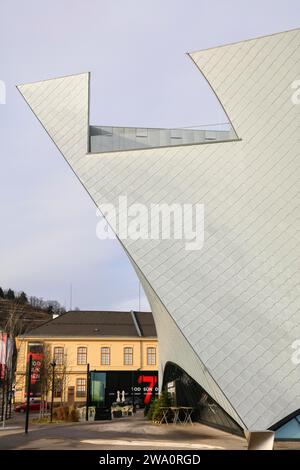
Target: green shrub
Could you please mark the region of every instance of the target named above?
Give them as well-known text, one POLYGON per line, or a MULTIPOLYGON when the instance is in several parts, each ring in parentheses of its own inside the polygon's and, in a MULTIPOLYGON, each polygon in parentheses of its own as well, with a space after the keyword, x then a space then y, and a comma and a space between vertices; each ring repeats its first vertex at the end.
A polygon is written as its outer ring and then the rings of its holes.
POLYGON ((162 407, 170 407, 171 405, 171 399, 169 395, 166 391, 163 391, 160 396, 152 401, 149 408, 147 415, 148 419, 154 422, 158 422, 162 419, 163 415, 161 408, 162 407))
POLYGON ((150 402, 150 404, 146 404, 144 408, 144 416, 147 417, 148 415, 151 404, 150 402))

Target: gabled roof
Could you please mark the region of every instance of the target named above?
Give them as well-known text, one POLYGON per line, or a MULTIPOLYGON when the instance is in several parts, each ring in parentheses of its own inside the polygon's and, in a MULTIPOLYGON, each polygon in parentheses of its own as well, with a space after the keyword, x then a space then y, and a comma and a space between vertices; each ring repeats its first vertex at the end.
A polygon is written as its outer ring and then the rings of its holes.
POLYGON ((156 337, 156 331, 155 326, 151 312, 131 312, 109 311, 69 311, 46 323, 26 333, 23 337, 45 337, 49 338, 54 337, 91 337, 95 338, 108 337, 141 337, 156 337), (135 317, 137 324, 135 324, 133 316, 135 317))

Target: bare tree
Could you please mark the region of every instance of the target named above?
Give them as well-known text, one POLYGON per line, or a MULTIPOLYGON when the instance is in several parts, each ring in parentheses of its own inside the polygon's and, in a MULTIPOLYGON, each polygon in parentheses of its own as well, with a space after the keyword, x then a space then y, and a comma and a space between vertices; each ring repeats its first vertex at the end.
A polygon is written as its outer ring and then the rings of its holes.
POLYGON ((17 360, 21 342, 18 342, 18 348, 17 345, 16 338, 24 329, 24 305, 20 305, 17 301, 7 303, 5 308, 6 317, 2 329, 9 339, 10 349, 6 354, 9 354, 9 357, 6 357, 6 363, 4 367, 1 396, 2 403, 1 410, 1 420, 11 414, 11 404, 13 393, 13 385, 15 381, 15 375, 17 364, 17 360))
POLYGON ((54 369, 54 383, 53 380, 53 365, 55 361, 51 353, 51 346, 48 344, 44 344, 43 359, 40 374, 41 397, 40 418, 44 417, 51 399, 53 387, 53 391, 54 397, 60 397, 60 405, 64 405, 66 402, 66 392, 68 380, 67 354, 63 355, 63 360, 61 364, 55 364, 54 369))
POLYGON ((66 392, 68 385, 68 367, 67 354, 64 354, 63 363, 57 366, 56 365, 55 374, 55 392, 59 392, 60 398, 60 404, 65 406, 66 402, 66 392))
POLYGON ((48 407, 48 396, 52 389, 52 368, 51 363, 52 365, 51 347, 47 344, 44 343, 43 353, 43 357, 40 372, 40 385, 41 399, 40 414, 40 418, 44 417, 48 407))

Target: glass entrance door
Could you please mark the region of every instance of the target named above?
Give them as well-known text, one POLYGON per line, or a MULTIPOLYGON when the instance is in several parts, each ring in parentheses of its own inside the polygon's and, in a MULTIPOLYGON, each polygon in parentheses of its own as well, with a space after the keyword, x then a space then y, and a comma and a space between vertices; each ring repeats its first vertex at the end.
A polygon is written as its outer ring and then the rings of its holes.
POLYGON ((90 372, 90 404, 91 406, 100 407, 105 407, 106 405, 106 373, 104 372, 98 372, 94 371, 96 372, 90 372))

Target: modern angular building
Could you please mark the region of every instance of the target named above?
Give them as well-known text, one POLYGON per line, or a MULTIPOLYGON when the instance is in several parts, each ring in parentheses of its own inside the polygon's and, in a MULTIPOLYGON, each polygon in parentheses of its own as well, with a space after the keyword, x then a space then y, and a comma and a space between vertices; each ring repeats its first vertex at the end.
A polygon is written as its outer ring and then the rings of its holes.
MULTIPOLYGON (((300 367, 292 359, 293 345, 300 336, 299 295, 299 200, 300 108, 293 96, 296 81, 300 79, 300 29, 191 53, 190 57, 208 82, 226 112, 230 126, 228 131, 216 132, 188 129, 139 129, 89 126, 89 73, 82 74, 18 86, 20 92, 97 206, 111 202, 120 211, 119 218, 126 217, 119 208, 119 195, 126 195, 130 204, 203 204, 205 208, 205 225, 204 244, 202 250, 186 250, 185 239, 120 239, 149 299, 157 329, 160 351, 160 372, 164 385, 178 389, 182 402, 201 405, 205 421, 234 431, 278 429, 278 436, 300 437, 300 367)), ((108 223, 115 225, 108 215, 108 223)))

